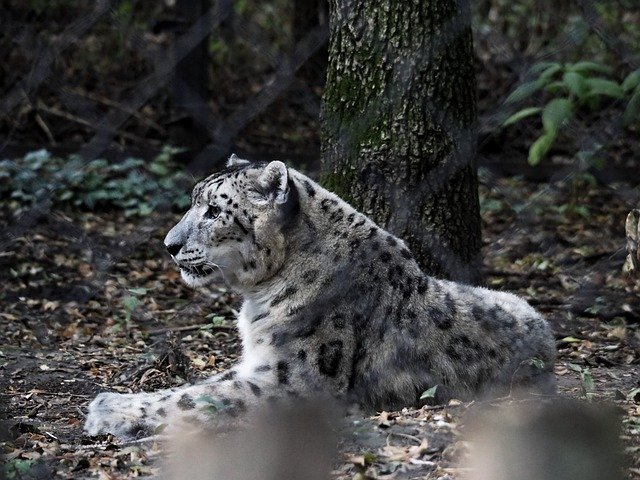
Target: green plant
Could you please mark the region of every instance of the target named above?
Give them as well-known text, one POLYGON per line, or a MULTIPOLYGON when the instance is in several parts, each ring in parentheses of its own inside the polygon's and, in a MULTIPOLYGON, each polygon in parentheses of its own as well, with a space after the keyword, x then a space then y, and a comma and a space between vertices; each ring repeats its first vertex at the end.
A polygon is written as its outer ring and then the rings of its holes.
MULTIPOLYGON (((581 388, 583 396, 590 400, 595 395, 596 387, 594 380, 589 368, 584 368, 579 365, 572 363, 567 363, 567 367, 575 372, 579 373, 581 382, 581 388)), ((568 338, 572 339, 572 337, 567 337, 564 339, 568 338)))
POLYGON ((116 322, 113 327, 113 333, 130 328, 133 314, 137 308, 141 303, 140 297, 146 295, 148 289, 144 288, 129 288, 126 295, 121 298, 121 307, 120 314, 115 316, 116 322))
POLYGON ((536 92, 545 91, 553 97, 543 106, 528 106, 517 111, 502 122, 502 127, 508 127, 528 117, 540 114, 543 128, 542 134, 532 144, 529 149, 528 160, 531 165, 536 165, 545 157, 561 132, 574 119, 576 110, 581 109, 597 110, 600 106, 603 98, 628 99, 624 117, 625 125, 630 125, 640 117, 640 70, 633 71, 620 85, 612 76, 612 68, 600 63, 589 61, 581 61, 574 63, 542 62, 535 65, 529 70, 529 75, 536 78, 518 86, 507 98, 505 103, 510 104, 521 102, 532 97, 536 92))
POLYGON ((200 406, 201 410, 214 415, 225 408, 224 404, 220 401, 208 395, 201 395, 194 399, 196 403, 201 403, 204 405, 200 406))
POLYGON ((29 474, 32 467, 35 463, 35 460, 25 459, 21 459, 15 458, 8 461, 1 467, 0 472, 4 478, 10 479, 29 478, 30 476, 29 474))
POLYGON ((207 315, 205 318, 212 320, 210 326, 216 327, 221 325, 224 323, 225 317, 215 313, 214 313, 207 315))
POLYGON ((420 399, 421 400, 430 399, 435 398, 436 393, 438 386, 439 385, 434 385, 434 386, 428 389, 421 394, 420 399))
POLYGON ((128 289, 129 295, 125 296, 122 300, 123 313, 124 317, 125 323, 129 323, 131 319, 133 313, 139 304, 140 302, 138 297, 146 295, 148 289, 144 288, 132 288, 128 289))
POLYGON ((640 121, 640 68, 630 73, 621 84, 621 87, 625 94, 630 96, 630 98, 623 115, 623 121, 625 125, 631 125, 640 121))
POLYGON ((540 370, 542 370, 546 367, 544 361, 537 357, 532 357, 526 362, 530 365, 540 370))
POLYGON ((172 158, 179 150, 166 146, 161 153, 150 161, 130 158, 118 163, 110 163, 100 158, 87 162, 74 155, 64 158, 52 156, 47 150, 41 150, 30 153, 19 159, 0 161, 0 195, 10 199, 9 207, 15 212, 19 213, 41 202, 51 202, 54 206, 62 208, 103 209, 122 211, 125 216, 146 216, 160 205, 167 205, 181 211, 189 205, 188 186, 191 182, 190 177, 173 162, 172 158))

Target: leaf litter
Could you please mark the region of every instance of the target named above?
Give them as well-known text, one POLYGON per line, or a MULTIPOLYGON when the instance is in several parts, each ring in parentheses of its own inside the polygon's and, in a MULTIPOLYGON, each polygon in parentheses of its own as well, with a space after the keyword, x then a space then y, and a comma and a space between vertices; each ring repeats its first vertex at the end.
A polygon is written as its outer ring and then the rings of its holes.
MULTIPOLYGON (((11 478, 129 478, 157 474, 162 450, 159 442, 122 443, 110 436, 86 437, 81 431, 88 402, 100 391, 133 392, 171 387, 200 379, 228 368, 238 359, 240 345, 233 319, 241 300, 221 283, 196 292, 185 287, 162 246, 162 238, 178 216, 157 214, 140 221, 113 215, 46 213, 25 229, 5 211, 0 219, 4 249, 0 256, 1 287, 0 335, 5 339, 0 349, 2 434, 5 474, 11 478)), ((593 403, 609 402, 623 410, 621 439, 629 459, 627 477, 640 479, 640 280, 622 275, 625 215, 630 201, 613 187, 592 185, 582 190, 579 202, 585 209, 556 208, 577 202, 570 182, 540 185, 513 178, 485 178, 480 189, 483 208, 485 282, 488 286, 518 292, 546 315, 555 330, 559 355, 555 368, 560 394, 593 403)), ((332 477, 338 479, 462 478, 467 447, 464 432, 466 414, 477 402, 452 401, 447 405, 419 406, 369 417, 357 412, 350 414, 332 477)), ((434 386, 424 392, 424 400, 430 401, 438 388, 434 386)), ((491 404, 496 405, 518 401, 507 397, 491 404)))

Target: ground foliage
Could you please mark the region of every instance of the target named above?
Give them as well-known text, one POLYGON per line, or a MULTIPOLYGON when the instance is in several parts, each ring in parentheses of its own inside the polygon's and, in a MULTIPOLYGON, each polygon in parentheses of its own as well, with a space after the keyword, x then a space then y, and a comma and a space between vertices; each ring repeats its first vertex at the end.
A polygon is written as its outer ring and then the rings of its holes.
MULTIPOLYGON (((184 287, 161 242, 180 214, 168 212, 180 185, 161 186, 163 174, 133 161, 124 175, 144 171, 151 183, 137 191, 139 177, 104 194, 97 206, 77 193, 95 191, 70 174, 63 188, 38 190, 45 175, 60 176, 55 166, 40 176, 23 171, 24 194, 0 205, 0 398, 3 473, 11 478, 127 478, 157 473, 162 445, 153 442, 123 443, 109 436, 88 438, 80 430, 89 400, 101 390, 125 392, 158 389, 193 381, 229 367, 237 359, 239 344, 233 319, 240 300, 221 283, 195 292, 184 287), (128 195, 150 204, 126 215, 128 195)), ((607 65, 618 84, 639 67, 640 15, 634 2, 553 2, 485 0, 475 3, 474 31, 476 44, 480 121, 479 163, 492 165, 492 172, 524 173, 542 184, 481 171, 485 281, 490 287, 519 292, 546 315, 554 327, 560 354, 556 369, 561 394, 593 403, 613 403, 623 412, 622 441, 629 458, 628 478, 640 478, 640 294, 640 280, 623 276, 624 217, 640 204, 639 182, 637 125, 620 125, 628 101, 610 97, 595 109, 576 109, 570 128, 563 128, 544 159, 534 169, 527 166, 528 149, 545 130, 540 116, 531 116, 505 129, 501 123, 530 103, 504 104, 508 94, 532 79, 528 74, 541 60, 568 64, 590 59, 607 65), (600 184, 594 179, 624 179, 630 184, 600 184)), ((30 150, 76 151, 92 139, 105 116, 124 114, 124 120, 113 127, 112 144, 126 149, 160 153, 175 127, 183 124, 186 116, 173 105, 170 88, 163 86, 132 111, 130 103, 166 58, 176 21, 168 2, 120 1, 86 33, 68 43, 64 31, 79 18, 90 17, 95 2, 28 0, 3 2, 0 74, 1 92, 19 92, 20 102, 0 120, 2 158, 14 159, 30 150), (30 82, 41 62, 48 62, 49 79, 34 87, 30 82)), ((459 459, 465 452, 465 418, 474 406, 454 401, 448 405, 384 412, 374 417, 350 416, 333 473, 334 478, 461 478, 459 459)), ((235 3, 230 40, 219 27, 211 37, 207 96, 212 115, 227 118, 251 96, 272 81, 281 53, 291 48, 291 1, 257 2, 248 0, 235 3)), ((318 159, 318 114, 324 74, 321 67, 296 73, 287 92, 237 130, 232 147, 250 153, 280 152, 284 158, 318 159)), ((530 99, 545 106, 554 95, 540 90, 530 99)), ((13 188, 0 171, 0 190, 4 196, 13 188)), ((109 165, 101 162, 86 165, 85 174, 109 165)))
MULTIPOLYGON (((126 392, 163 388, 191 381, 228 368, 239 355, 239 343, 233 320, 240 299, 221 284, 193 292, 184 286, 163 247, 161 239, 179 215, 157 213, 135 222, 121 213, 107 214, 32 211, 16 228, 9 210, 3 209, 3 252, 0 258, 2 313, 0 333, 5 340, 1 353, 3 426, 6 473, 13 478, 126 478, 158 472, 161 447, 154 442, 124 444, 109 436, 89 439, 81 431, 86 404, 97 392, 107 390, 126 392)), ((640 362, 640 281, 622 275, 624 233, 622 225, 630 199, 638 201, 638 190, 581 183, 577 199, 575 177, 546 186, 511 178, 496 178, 482 171, 482 194, 486 283, 495 288, 517 291, 542 311, 554 326, 560 355, 556 368, 561 394, 587 401, 616 403, 624 413, 622 440, 632 460, 628 470, 630 478, 640 478, 640 385, 637 373, 640 362)), ((460 477, 458 458, 465 453, 464 421, 469 405, 454 401, 443 407, 409 408, 399 412, 384 412, 373 418, 354 416, 341 442, 340 459, 335 465, 334 478, 383 478, 395 472, 397 478, 460 477)))
POLYGON ((43 149, 12 160, 0 160, 0 195, 9 199, 9 206, 15 215, 19 215, 32 208, 45 205, 56 208, 73 207, 81 210, 104 211, 112 209, 122 210, 125 216, 146 216, 157 209, 173 209, 178 211, 186 209, 190 203, 188 190, 193 179, 186 172, 180 171, 171 157, 181 149, 165 146, 160 154, 149 161, 130 157, 116 163, 99 158, 87 162, 77 155, 58 157, 43 149))

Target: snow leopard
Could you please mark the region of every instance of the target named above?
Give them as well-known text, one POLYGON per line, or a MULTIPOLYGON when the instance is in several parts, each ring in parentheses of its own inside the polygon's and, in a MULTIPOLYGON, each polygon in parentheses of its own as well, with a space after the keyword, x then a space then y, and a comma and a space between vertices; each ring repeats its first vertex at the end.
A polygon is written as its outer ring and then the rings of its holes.
POLYGON ((211 425, 222 419, 241 418, 261 405, 324 394, 361 406, 366 411, 380 411, 421 404, 420 396, 428 390, 436 403, 504 394, 522 386, 550 395, 554 389, 555 342, 550 326, 534 308, 517 295, 435 278, 423 272, 404 242, 302 173, 278 161, 255 163, 231 156, 225 169, 199 182, 193 189, 190 208, 166 236, 165 245, 188 287, 201 287, 211 282, 220 270, 226 282, 244 298, 237 322, 243 352, 237 365, 200 383, 148 393, 101 393, 91 402, 85 426, 87 434, 111 433, 126 438, 167 425, 211 425))

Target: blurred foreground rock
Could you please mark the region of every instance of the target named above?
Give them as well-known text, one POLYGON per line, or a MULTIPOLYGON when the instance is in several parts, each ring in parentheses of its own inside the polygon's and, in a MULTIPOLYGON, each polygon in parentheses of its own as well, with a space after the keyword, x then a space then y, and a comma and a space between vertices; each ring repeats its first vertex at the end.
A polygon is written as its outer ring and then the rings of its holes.
POLYGON ((167 442, 167 446, 170 451, 165 472, 161 478, 169 480, 327 480, 330 476, 331 467, 336 455, 337 438, 335 432, 339 427, 340 412, 334 413, 335 409, 317 403, 294 406, 289 408, 265 408, 251 419, 249 425, 239 431, 200 433, 183 432, 176 435, 175 443, 167 442))
POLYGON ((468 480, 620 480, 624 478, 622 469, 620 435, 620 420, 611 407, 599 405, 586 405, 571 401, 536 406, 526 403, 476 415, 471 427, 468 480))

